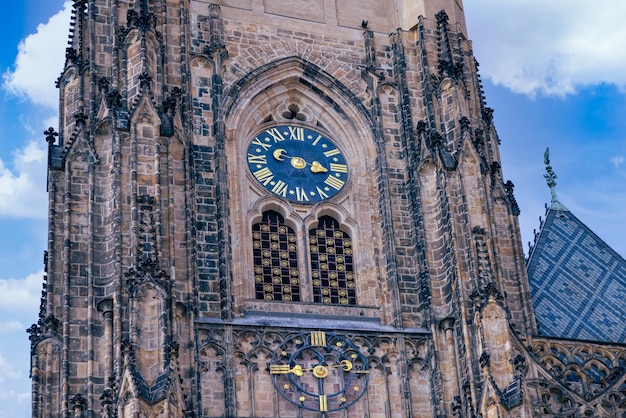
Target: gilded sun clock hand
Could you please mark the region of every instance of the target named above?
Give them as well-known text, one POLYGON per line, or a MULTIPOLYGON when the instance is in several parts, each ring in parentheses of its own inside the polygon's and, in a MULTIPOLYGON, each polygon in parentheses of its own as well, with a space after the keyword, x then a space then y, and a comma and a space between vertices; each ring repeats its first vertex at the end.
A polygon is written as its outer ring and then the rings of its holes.
POLYGON ((367 389, 369 377, 368 360, 352 342, 343 337, 321 331, 314 331, 296 335, 286 340, 274 355, 269 366, 269 372, 276 388, 283 397, 298 407, 311 411, 330 412, 348 408, 359 400, 367 389))
POLYGON ((279 125, 261 131, 249 144, 247 152, 247 162, 251 173, 258 183, 273 194, 296 203, 305 204, 310 204, 331 198, 343 189, 348 179, 348 168, 346 160, 339 148, 328 138, 322 134, 312 129, 293 125, 279 125))

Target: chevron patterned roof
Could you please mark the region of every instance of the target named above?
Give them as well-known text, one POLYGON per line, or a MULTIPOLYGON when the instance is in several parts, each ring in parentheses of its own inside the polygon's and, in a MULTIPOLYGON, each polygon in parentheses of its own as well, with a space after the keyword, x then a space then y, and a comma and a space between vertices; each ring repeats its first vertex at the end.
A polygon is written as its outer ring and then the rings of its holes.
POLYGON ((538 236, 527 264, 532 299, 540 335, 572 339, 608 342, 626 343, 626 261, 603 241, 568 210, 563 207, 558 209, 548 209, 545 221, 538 236))

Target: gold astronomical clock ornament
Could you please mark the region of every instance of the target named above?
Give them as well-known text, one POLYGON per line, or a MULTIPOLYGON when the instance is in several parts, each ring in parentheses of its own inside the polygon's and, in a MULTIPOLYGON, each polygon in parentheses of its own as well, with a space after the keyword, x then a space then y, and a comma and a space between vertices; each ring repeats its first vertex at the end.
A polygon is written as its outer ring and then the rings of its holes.
POLYGON ((344 337, 319 331, 295 335, 285 340, 275 353, 269 366, 269 371, 276 389, 288 401, 300 408, 312 411, 330 412, 348 408, 359 400, 367 390, 369 379, 369 370, 367 358, 354 344, 344 337))
POLYGON ((327 136, 312 129, 296 125, 277 125, 262 131, 252 139, 247 148, 247 163, 251 173, 257 182, 267 190, 277 196, 299 204, 312 204, 331 198, 344 189, 348 179, 348 166, 345 157, 339 148, 327 136))

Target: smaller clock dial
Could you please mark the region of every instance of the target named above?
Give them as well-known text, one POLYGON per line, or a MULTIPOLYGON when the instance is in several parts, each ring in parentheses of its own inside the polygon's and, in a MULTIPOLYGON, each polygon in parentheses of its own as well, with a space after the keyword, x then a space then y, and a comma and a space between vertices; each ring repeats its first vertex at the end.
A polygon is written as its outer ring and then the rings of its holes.
POLYGON ((274 355, 269 366, 269 372, 276 388, 284 398, 298 407, 311 411, 330 412, 347 408, 359 401, 367 389, 369 377, 368 360, 354 344, 344 337, 319 331, 300 334, 286 340, 274 355))
POLYGON ((301 204, 310 204, 331 198, 341 191, 345 186, 348 180, 348 165, 344 156, 340 150, 329 138, 314 130, 306 127, 287 125, 280 125, 261 131, 250 143, 247 150, 247 163, 251 173, 258 183, 270 192, 282 198, 301 204))

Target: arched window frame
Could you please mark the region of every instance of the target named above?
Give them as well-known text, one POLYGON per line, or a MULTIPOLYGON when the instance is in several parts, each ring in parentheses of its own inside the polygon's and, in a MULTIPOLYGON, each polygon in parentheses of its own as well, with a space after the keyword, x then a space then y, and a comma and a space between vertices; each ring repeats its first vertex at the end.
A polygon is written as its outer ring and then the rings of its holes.
POLYGON ((310 262, 309 266, 311 274, 313 303, 336 304, 351 306, 357 306, 353 245, 351 236, 341 228, 341 224, 333 216, 325 215, 318 219, 317 226, 308 230, 308 253, 310 262))
MULTIPOLYGON (((296 104, 305 118, 304 123, 331 132, 350 162, 349 166, 352 183, 347 185, 346 192, 358 184, 359 193, 348 193, 319 205, 323 207, 336 207, 338 212, 352 213, 355 222, 346 227, 348 219, 342 215, 337 218, 350 234, 355 245, 358 305, 354 310, 353 315, 372 317, 386 317, 388 310, 380 310, 381 300, 380 295, 389 291, 386 264, 378 259, 381 253, 376 250, 383 233, 376 214, 380 213, 380 193, 377 177, 368 175, 378 169, 376 163, 378 156, 372 121, 368 118, 369 114, 347 90, 341 88, 333 76, 319 70, 315 63, 296 57, 280 58, 262 68, 255 69, 238 82, 239 88, 231 90, 222 108, 224 120, 225 149, 229 174, 227 178, 231 211, 245 210, 254 217, 270 197, 258 184, 245 163, 249 141, 262 125, 281 122, 290 105, 296 104), (338 105, 328 107, 329 98, 338 105), (313 85, 321 88, 309 88, 313 85)), ((252 257, 247 240, 251 238, 250 217, 244 222, 236 217, 230 217, 232 243, 233 306, 235 315, 244 315, 248 312, 289 312, 281 303, 264 302, 254 299, 252 257)), ((303 207, 282 201, 275 204, 285 207, 287 219, 301 219, 319 211, 317 206, 303 207)), ((305 283, 309 262, 305 255, 299 259, 303 273, 302 292, 305 303, 313 300, 306 293, 310 285, 305 283)), ((324 305, 313 306, 311 302, 309 307, 301 307, 302 313, 330 314, 337 308, 348 308, 337 305, 331 310, 324 305)), ((306 246, 308 226, 297 223, 299 237, 306 246)))
MULTIPOLYGON (((311 207, 308 216, 303 219, 286 203, 273 197, 268 197, 257 203, 255 211, 250 214, 250 221, 249 228, 250 238, 247 248, 252 249, 254 238, 253 226, 262 222, 265 213, 272 211, 276 212, 283 217, 285 225, 293 230, 296 236, 297 266, 300 290, 300 300, 279 300, 285 302, 307 303, 321 306, 326 305, 359 307, 359 283, 357 274, 356 257, 359 248, 355 238, 357 231, 357 224, 347 216, 346 211, 341 207, 328 202, 311 207), (352 270, 354 286, 351 298, 348 298, 348 303, 342 303, 339 297, 326 302, 321 298, 316 298, 314 293, 317 286, 313 283, 313 271, 311 263, 310 242, 309 232, 318 227, 320 220, 326 217, 331 218, 338 224, 337 230, 348 236, 351 242, 352 270)), ((256 289, 256 274, 254 270, 247 277, 250 283, 249 299, 269 301, 271 299, 259 298, 256 289)), ((252 269, 257 267, 254 261, 252 269)))
POLYGON ((252 239, 254 282, 254 297, 258 300, 292 302, 302 302, 301 291, 301 272, 299 260, 299 250, 301 246, 297 238, 297 231, 286 222, 285 217, 277 210, 267 209, 262 212, 262 218, 252 224, 252 239))

